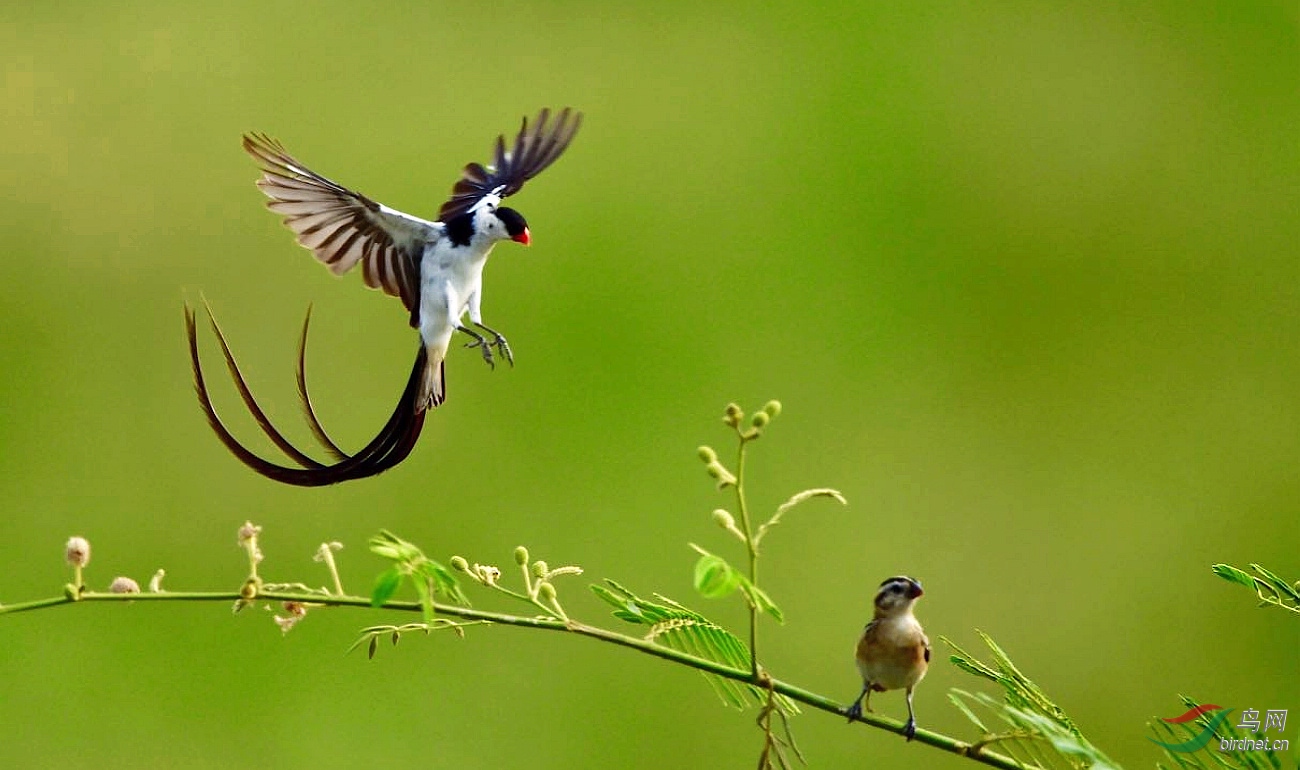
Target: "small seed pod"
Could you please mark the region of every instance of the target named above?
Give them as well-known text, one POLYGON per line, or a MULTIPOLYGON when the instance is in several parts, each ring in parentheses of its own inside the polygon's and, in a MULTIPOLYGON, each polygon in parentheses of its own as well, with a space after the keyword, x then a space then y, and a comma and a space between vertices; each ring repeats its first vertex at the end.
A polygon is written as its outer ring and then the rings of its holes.
POLYGON ((69 565, 77 568, 81 568, 86 566, 90 560, 91 550, 89 542, 84 537, 76 536, 68 540, 65 547, 65 559, 69 565))
POLYGON ((552 584, 548 583, 542 583, 538 588, 538 595, 541 600, 546 601, 554 601, 557 595, 556 590, 552 584))
POLYGON ((782 405, 778 400, 771 400, 763 407, 763 411, 771 418, 775 418, 781 413, 782 405))
POLYGON ((754 414, 751 420, 752 427, 756 429, 762 429, 769 423, 770 417, 765 411, 761 411, 754 414))
POLYGON ((462 573, 469 573, 469 565, 466 559, 460 556, 453 556, 450 560, 450 566, 455 570, 462 573))
POLYGON ((116 594, 138 594, 141 590, 139 584, 134 580, 128 577, 121 576, 114 579, 109 588, 110 592, 116 594))
POLYGON ((701 446, 697 448, 697 454, 701 461, 707 464, 712 463, 717 461, 717 455, 713 448, 706 446, 701 446))
POLYGON ((522 565, 527 564, 529 560, 529 553, 526 547, 520 546, 514 550, 514 559, 517 565, 522 565))

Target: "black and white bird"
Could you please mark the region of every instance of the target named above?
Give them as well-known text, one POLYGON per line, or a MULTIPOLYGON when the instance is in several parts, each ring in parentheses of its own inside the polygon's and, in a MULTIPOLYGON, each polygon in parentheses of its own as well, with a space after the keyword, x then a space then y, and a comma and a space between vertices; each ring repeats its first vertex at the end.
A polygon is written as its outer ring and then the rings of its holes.
POLYGON ((917 732, 913 704, 913 689, 925 675, 931 655, 930 643, 913 611, 914 604, 924 593, 919 581, 905 576, 896 576, 883 581, 875 597, 873 618, 865 627, 856 647, 855 658, 863 683, 862 690, 845 712, 850 721, 861 717, 864 706, 869 711, 870 693, 905 688, 909 716, 902 732, 909 742, 917 732))
POLYGON ((467 164, 435 222, 405 214, 342 186, 302 165, 277 141, 263 134, 246 134, 242 146, 260 164, 263 174, 256 184, 269 199, 268 208, 281 215, 300 243, 339 276, 360 264, 366 285, 402 300, 411 326, 419 330, 420 344, 407 386, 391 418, 371 443, 354 455, 345 454, 326 434, 315 415, 306 390, 304 364, 307 324, 303 327, 298 360, 298 386, 310 429, 337 463, 321 464, 296 448, 276 430, 252 396, 217 325, 212 324, 236 387, 255 420, 281 451, 302 468, 287 467, 268 462, 239 443, 218 418, 208 395, 199 362, 194 311, 185 309, 196 390, 211 427, 234 455, 255 471, 276 481, 303 486, 317 486, 370 476, 391 468, 407 456, 419 435, 426 412, 446 399, 445 361, 455 333, 465 333, 489 365, 495 365, 494 352, 513 366, 513 355, 505 337, 482 322, 483 269, 494 246, 505 239, 528 245, 532 237, 522 214, 500 204, 562 155, 581 126, 582 114, 565 107, 553 119, 545 108, 530 125, 526 116, 510 149, 503 134, 497 138, 492 165, 467 164))

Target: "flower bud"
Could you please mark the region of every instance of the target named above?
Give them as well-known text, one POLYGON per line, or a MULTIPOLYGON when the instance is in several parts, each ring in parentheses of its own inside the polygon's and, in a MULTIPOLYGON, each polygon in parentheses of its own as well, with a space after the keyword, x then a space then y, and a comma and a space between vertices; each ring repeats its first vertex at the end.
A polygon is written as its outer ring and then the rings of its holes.
POLYGON ((251 521, 245 521, 247 522, 238 529, 237 542, 242 546, 251 540, 255 539, 261 531, 262 528, 251 523, 251 521))
POLYGON ((557 594, 556 590, 552 584, 548 583, 542 583, 538 588, 538 597, 544 601, 555 601, 557 594))
POLYGON ((727 511, 723 509, 717 509, 712 512, 712 519, 720 526, 725 529, 731 529, 735 527, 735 521, 733 516, 727 511))
POLYGON ((701 461, 707 464, 714 462, 718 459, 715 450, 708 446, 701 446, 697 448, 697 454, 701 461))
POLYGON ((754 414, 751 420, 751 425, 756 429, 762 429, 769 423, 770 417, 765 411, 761 411, 754 414))
POLYGON ((763 411, 771 418, 775 418, 781 413, 782 405, 778 400, 771 400, 763 407, 763 411))
POLYGON ((469 573, 469 565, 466 559, 460 556, 452 556, 450 560, 450 566, 456 571, 464 573, 469 573))
POLYGON ((89 562, 91 551, 89 542, 83 537, 75 536, 68 540, 65 547, 65 559, 69 565, 78 568, 85 567, 89 562))
POLYGON ((718 462, 713 462, 706 467, 707 474, 720 482, 720 487, 736 483, 736 479, 733 474, 718 462))
POLYGON ((522 565, 527 564, 529 560, 529 553, 526 547, 520 546, 514 550, 514 559, 517 565, 522 565))
POLYGON ((128 577, 121 576, 114 579, 110 586, 109 591, 115 594, 136 594, 140 593, 140 587, 136 581, 128 577))
POLYGON ((533 576, 540 579, 545 578, 549 571, 549 568, 547 562, 543 560, 538 560, 531 565, 531 572, 533 576))
POLYGON ((737 427, 743 416, 743 411, 739 405, 733 402, 728 404, 725 410, 723 421, 732 427, 737 427))

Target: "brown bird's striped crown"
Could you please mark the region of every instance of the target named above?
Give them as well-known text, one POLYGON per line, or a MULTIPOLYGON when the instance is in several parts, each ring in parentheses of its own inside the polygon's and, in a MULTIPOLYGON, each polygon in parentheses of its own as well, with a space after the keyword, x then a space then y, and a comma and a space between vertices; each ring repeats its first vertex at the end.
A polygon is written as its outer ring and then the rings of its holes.
POLYGON ((874 600, 875 609, 878 615, 890 615, 909 608, 924 592, 920 583, 916 579, 905 576, 894 576, 882 582, 874 600))

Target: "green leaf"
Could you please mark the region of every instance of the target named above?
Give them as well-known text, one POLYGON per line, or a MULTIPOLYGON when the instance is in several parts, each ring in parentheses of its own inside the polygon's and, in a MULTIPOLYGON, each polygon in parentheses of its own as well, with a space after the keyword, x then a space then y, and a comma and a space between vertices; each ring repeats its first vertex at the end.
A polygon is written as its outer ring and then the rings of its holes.
MULTIPOLYGON (((696 612, 669 598, 654 593, 654 601, 638 597, 628 589, 612 580, 605 580, 606 585, 592 585, 591 590, 601 599, 615 608, 614 615, 627 622, 650 627, 644 639, 659 645, 744 671, 750 670, 751 664, 748 648, 735 635, 696 612)), ((741 706, 751 703, 760 706, 766 703, 767 692, 749 685, 742 684, 706 673, 705 677, 725 704, 741 706)), ((786 696, 777 695, 777 704, 786 715, 800 713, 797 705, 786 696)))
POLYGON ((1254 590, 1256 583, 1255 578, 1249 574, 1235 567, 1225 564, 1216 564, 1211 567, 1213 572, 1226 580, 1246 586, 1254 590))
POLYGON ((425 558, 418 565, 417 570, 419 574, 423 575, 430 580, 436 593, 447 597, 459 604, 466 606, 470 604, 468 597, 464 594, 454 573, 436 560, 425 558))
POLYGON ((423 620, 427 623, 432 623, 434 616, 432 598, 430 587, 430 583, 426 576, 422 575, 417 575, 412 578, 412 583, 416 590, 422 609, 423 620))
POLYGON ((381 530, 380 533, 369 539, 369 547, 372 552, 384 558, 396 561, 410 561, 420 556, 421 552, 417 547, 386 530, 381 530))
POLYGON ((376 579, 371 594, 371 606, 378 608, 388 601, 395 593, 400 586, 403 576, 400 569, 395 565, 380 574, 376 579))
POLYGON ((962 696, 971 697, 968 693, 957 688, 953 688, 948 695, 949 700, 984 734, 990 734, 991 732, 981 719, 980 720, 965 702, 962 696))
POLYGON ((591 585, 590 589, 601 599, 615 608, 613 615, 623 621, 634 624, 649 624, 655 621, 648 619, 631 593, 620 585, 612 580, 605 581, 613 586, 613 590, 598 584, 591 585))
POLYGON ((768 613, 780 623, 784 624, 784 616, 780 609, 764 591, 753 584, 747 578, 738 575, 740 589, 746 596, 749 602, 760 611, 768 613))
POLYGON ((703 596, 707 598, 722 598, 734 592, 739 584, 742 576, 737 572, 722 558, 711 554, 706 554, 697 561, 694 572, 694 588, 703 596))
POLYGON ((1294 601, 1300 601, 1300 592, 1294 587, 1279 576, 1260 565, 1252 563, 1250 567, 1258 573, 1263 576, 1264 580, 1274 588, 1280 596, 1287 596, 1294 601))

